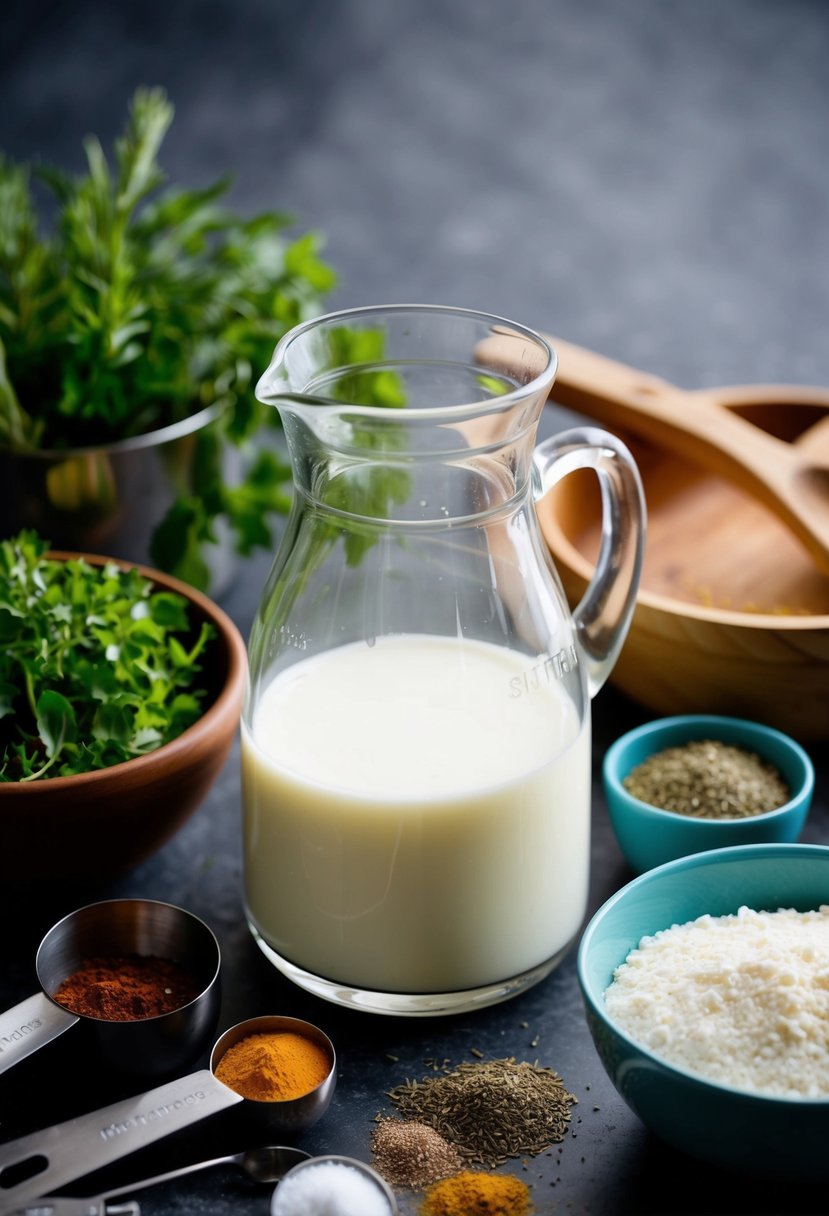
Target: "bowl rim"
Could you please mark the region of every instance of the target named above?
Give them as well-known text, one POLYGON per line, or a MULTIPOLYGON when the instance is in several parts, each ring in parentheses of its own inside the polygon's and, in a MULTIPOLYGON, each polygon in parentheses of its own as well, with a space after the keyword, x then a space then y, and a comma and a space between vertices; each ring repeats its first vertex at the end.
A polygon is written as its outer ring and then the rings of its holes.
POLYGON ((5 446, 1 448, 3 454, 16 460, 34 463, 65 463, 84 458, 118 456, 165 445, 187 437, 219 419, 228 412, 230 407, 227 401, 217 400, 184 417, 132 436, 101 444, 86 444, 79 447, 57 448, 38 448, 27 451, 18 451, 5 446))
MULTIPOLYGON (((728 626, 755 630, 788 633, 809 632, 829 630, 829 613, 815 614, 747 613, 674 599, 649 589, 640 582, 636 597, 636 607, 641 607, 672 616, 691 619, 715 626, 728 626)), ((554 563, 562 562, 580 579, 588 585, 594 573, 594 566, 572 542, 562 528, 555 511, 550 509, 545 517, 544 538, 554 563)))
POLYGON ((63 561, 81 559, 96 567, 112 563, 126 571, 134 570, 161 589, 183 595, 217 630, 216 642, 227 654, 227 669, 224 681, 211 703, 198 719, 177 736, 160 747, 115 765, 66 776, 55 776, 41 782, 0 782, 0 801, 13 790, 33 799, 66 790, 80 791, 90 786, 116 781, 127 770, 134 776, 166 759, 174 764, 177 759, 200 744, 233 708, 234 703, 238 703, 240 712, 247 674, 247 652, 245 643, 236 625, 226 612, 203 592, 170 574, 142 564, 115 557, 78 551, 46 550, 45 557, 63 561))
POLYGON ((610 1016, 594 992, 594 987, 587 975, 587 960, 593 938, 604 917, 629 896, 632 891, 679 870, 690 870, 740 858, 751 860, 755 858, 798 857, 825 858, 829 863, 829 845, 769 842, 731 846, 690 854, 661 864, 635 877, 608 897, 591 916, 580 938, 576 956, 577 976, 584 1003, 597 1019, 630 1048, 660 1069, 687 1084, 691 1082, 700 1089, 709 1089, 737 1099, 748 1099, 770 1106, 781 1103, 799 1110, 814 1106, 823 1109, 829 1107, 829 1094, 820 1098, 802 1098, 759 1092, 711 1079, 665 1060, 622 1030, 610 1016))
MULTIPOLYGON (((643 816, 688 825, 688 830, 733 831, 737 824, 749 824, 784 816, 797 810, 813 796, 815 780, 814 765, 808 753, 794 738, 779 729, 754 720, 719 714, 691 713, 668 716, 650 720, 630 729, 613 742, 603 757, 601 771, 606 787, 623 806, 623 811, 632 811, 643 816), (687 815, 648 803, 629 793, 622 782, 620 757, 633 743, 651 736, 656 737, 679 728, 696 725, 726 728, 748 742, 753 738, 772 739, 799 764, 802 770, 802 778, 797 788, 792 790, 789 799, 778 807, 746 816, 718 819, 687 815)), ((780 768, 778 763, 763 755, 764 759, 780 768)), ((649 756, 662 748, 654 747, 649 756)), ((664 747, 679 745, 665 742, 664 747)), ((735 739, 730 745, 739 746, 735 739)))

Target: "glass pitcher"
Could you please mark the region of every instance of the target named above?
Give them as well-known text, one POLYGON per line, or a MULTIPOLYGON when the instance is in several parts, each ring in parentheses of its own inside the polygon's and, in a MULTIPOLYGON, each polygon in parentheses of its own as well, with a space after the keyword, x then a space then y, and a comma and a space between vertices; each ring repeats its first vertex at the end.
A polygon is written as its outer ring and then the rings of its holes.
POLYGON ((596 428, 574 429, 534 446, 539 416, 554 379, 556 356, 539 334, 497 317, 447 307, 398 306, 341 311, 301 325, 281 339, 256 395, 280 411, 293 468, 294 504, 251 631, 249 688, 241 722, 246 912, 253 935, 269 959, 296 983, 326 999, 378 1012, 412 1015, 465 1011, 514 995, 542 978, 560 961, 581 927, 588 895, 591 772, 590 699, 606 679, 626 633, 638 588, 645 508, 637 469, 623 443, 596 428), (561 475, 585 466, 596 471, 603 491, 603 541, 595 577, 572 614, 535 519, 534 503, 561 475))

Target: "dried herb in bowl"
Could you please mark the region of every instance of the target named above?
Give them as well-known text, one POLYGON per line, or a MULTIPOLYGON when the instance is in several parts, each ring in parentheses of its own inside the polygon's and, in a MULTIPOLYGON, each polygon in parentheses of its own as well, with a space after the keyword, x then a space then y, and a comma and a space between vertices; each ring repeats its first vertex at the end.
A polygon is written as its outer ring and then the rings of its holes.
POLYGON ((172 592, 158 589, 136 569, 125 569, 113 562, 95 568, 81 559, 57 559, 46 555, 47 543, 33 532, 0 542, 0 782, 27 782, 106 768, 152 751, 175 738, 200 717, 205 693, 199 685, 200 662, 214 629, 204 621, 198 629, 189 619, 187 599, 172 592))
POLYGON ((695 740, 654 753, 635 768, 623 781, 624 788, 634 797, 657 808, 692 817, 711 819, 737 819, 764 813, 784 805, 792 794, 776 767, 743 748, 713 739, 695 740))

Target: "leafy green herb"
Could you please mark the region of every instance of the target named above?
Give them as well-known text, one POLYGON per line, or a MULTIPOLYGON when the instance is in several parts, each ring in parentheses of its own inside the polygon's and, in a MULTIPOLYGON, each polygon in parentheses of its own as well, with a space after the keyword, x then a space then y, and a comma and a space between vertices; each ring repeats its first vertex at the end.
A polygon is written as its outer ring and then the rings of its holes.
MULTIPOLYGON (((88 173, 75 180, 55 169, 13 164, 0 154, 0 445, 22 451, 104 445, 161 428, 216 403, 227 407, 222 416, 220 439, 242 445, 266 423, 278 423, 277 411, 261 406, 253 396, 253 381, 270 360, 275 343, 290 327, 319 311, 323 295, 334 286, 335 274, 319 257, 319 238, 311 233, 286 240, 290 217, 270 212, 243 221, 220 202, 230 183, 224 178, 202 190, 161 189, 164 178, 156 157, 173 118, 173 109, 162 89, 139 89, 134 96, 124 134, 115 144, 113 168, 95 136, 84 141, 88 173), (32 185, 46 185, 58 208, 49 235, 42 234, 32 185)), ((197 554, 203 542, 213 540, 215 519, 225 517, 235 531, 240 552, 271 543, 270 515, 286 511, 289 467, 274 454, 255 464, 243 486, 225 486, 221 469, 221 444, 211 444, 203 455, 196 502, 175 505, 176 516, 152 554, 156 564, 204 584, 207 566, 197 554), (176 530, 184 510, 188 528, 176 530)))
POLYGON ((151 751, 177 737, 201 715, 205 694, 198 681, 204 650, 214 632, 206 621, 198 628, 188 618, 188 600, 172 592, 158 590, 134 569, 125 570, 112 562, 96 568, 81 560, 59 560, 45 557, 46 543, 33 532, 0 543, 0 782, 30 781, 102 769, 151 751))

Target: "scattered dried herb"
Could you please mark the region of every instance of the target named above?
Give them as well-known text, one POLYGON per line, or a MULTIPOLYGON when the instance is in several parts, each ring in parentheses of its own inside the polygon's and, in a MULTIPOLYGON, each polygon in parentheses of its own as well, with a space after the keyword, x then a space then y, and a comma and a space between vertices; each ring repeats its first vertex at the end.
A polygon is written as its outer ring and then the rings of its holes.
POLYGON ((771 764, 745 749, 707 738, 668 748, 654 754, 639 765, 623 780, 624 787, 632 796, 652 806, 687 816, 714 819, 736 819, 763 813, 783 805, 790 798, 790 792, 779 771, 771 764))
POLYGON ((372 1133, 372 1164, 392 1187, 421 1189, 462 1170, 462 1162, 456 1148, 452 1145, 432 1127, 419 1121, 406 1121, 381 1117, 372 1133))
POLYGON ((560 1076, 551 1069, 509 1058, 477 1062, 465 1062, 446 1073, 428 1077, 423 1081, 409 1080, 391 1090, 388 1095, 402 1116, 431 1126, 455 1147, 465 1165, 490 1168, 522 1155, 535 1155, 565 1138, 576 1097, 567 1091, 560 1076))

